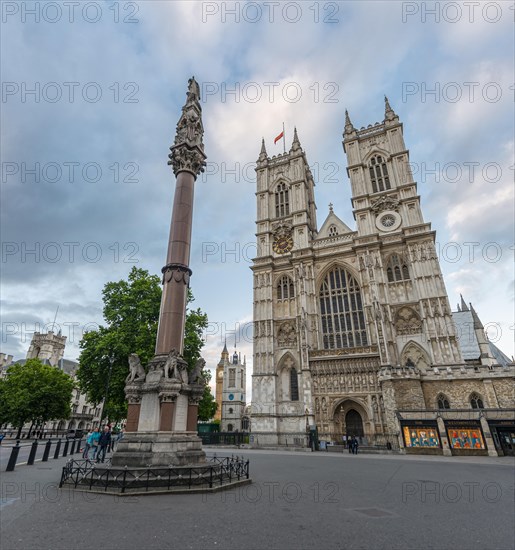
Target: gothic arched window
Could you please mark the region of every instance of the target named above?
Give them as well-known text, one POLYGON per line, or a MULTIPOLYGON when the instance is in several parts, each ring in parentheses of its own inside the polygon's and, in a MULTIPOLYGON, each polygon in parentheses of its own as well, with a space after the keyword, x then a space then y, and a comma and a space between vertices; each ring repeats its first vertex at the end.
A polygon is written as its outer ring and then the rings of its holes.
POLYGON ((327 275, 321 287, 319 295, 324 349, 333 349, 359 347, 367 345, 367 336, 360 288, 355 278, 344 269, 335 266, 327 275))
POLYGON ((484 404, 482 399, 477 393, 473 393, 470 397, 470 403, 472 408, 475 409, 482 409, 484 408, 484 404))
POLYGON ((450 409, 450 404, 448 398, 443 394, 439 394, 437 397, 437 408, 440 409, 450 409))
POLYGON ((387 272, 387 278, 388 282, 395 282, 403 280, 407 280, 410 278, 409 274, 409 270, 407 265, 402 256, 400 256, 397 254, 392 254, 388 260, 386 272, 387 272))
POLYGON ((378 155, 371 158, 369 169, 370 177, 372 185, 373 193, 375 193, 387 190, 391 188, 390 183, 386 162, 382 156, 378 155))
POLYGON ((275 195, 275 199, 276 217, 280 217, 284 216, 289 215, 290 211, 289 206, 289 192, 288 188, 285 183, 279 183, 276 189, 275 195))
POLYGON ((294 285, 292 279, 284 274, 279 280, 277 284, 277 296, 278 300, 284 300, 294 298, 295 294, 294 289, 294 285))
POLYGON ((296 369, 292 367, 290 370, 290 397, 291 401, 298 401, 299 399, 298 379, 298 375, 296 369))
POLYGON ((335 225, 331 225, 329 228, 328 232, 329 236, 337 236, 338 234, 338 229, 335 225))

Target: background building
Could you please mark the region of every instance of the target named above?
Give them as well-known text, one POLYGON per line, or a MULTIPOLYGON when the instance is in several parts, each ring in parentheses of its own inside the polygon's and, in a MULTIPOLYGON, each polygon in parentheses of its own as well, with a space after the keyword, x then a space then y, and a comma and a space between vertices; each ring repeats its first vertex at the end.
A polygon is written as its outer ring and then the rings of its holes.
POLYGON ((221 358, 216 370, 216 400, 219 405, 221 423, 220 428, 221 432, 248 431, 248 414, 246 414, 246 360, 241 361, 241 355, 235 351, 230 359, 226 344, 221 354, 221 358))
POLYGON ((254 284, 254 353, 252 427, 254 445, 307 445, 309 428, 317 429, 319 438, 339 442, 352 435, 360 437, 363 444, 400 445, 413 451, 498 453, 512 453, 515 441, 514 364, 487 339, 477 313, 462 300, 459 310, 452 314, 434 243, 435 232, 423 217, 416 183, 413 178, 400 120, 385 97, 384 121, 356 130, 346 112, 343 145, 347 159, 356 229, 352 229, 335 214, 331 205, 319 231, 317 224, 313 177, 296 131, 289 152, 269 158, 263 141, 257 164, 257 256, 253 262, 254 284))
MULTIPOLYGON (((1 352, 0 357, 1 376, 6 376, 8 367, 15 363, 24 364, 27 360, 36 358, 47 364, 63 371, 75 380, 79 363, 74 361, 63 358, 67 338, 60 333, 56 334, 50 331, 46 333, 34 333, 25 360, 12 361, 12 355, 7 356, 1 352)), ((94 405, 87 401, 86 395, 76 389, 73 393, 71 407, 72 412, 70 419, 47 422, 44 428, 48 433, 63 433, 73 429, 87 430, 100 425, 101 405, 94 405)), ((27 425, 27 429, 31 426, 27 425)))

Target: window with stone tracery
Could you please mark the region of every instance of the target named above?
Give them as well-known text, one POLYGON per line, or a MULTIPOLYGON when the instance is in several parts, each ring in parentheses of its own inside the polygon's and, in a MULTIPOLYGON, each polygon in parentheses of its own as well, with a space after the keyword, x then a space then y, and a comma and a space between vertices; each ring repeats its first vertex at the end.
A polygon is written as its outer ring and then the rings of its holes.
POLYGON ((291 278, 285 275, 278 280, 277 286, 277 296, 278 300, 284 300, 294 298, 295 295, 293 282, 291 278))
POLYGON ((337 236, 338 234, 338 229, 335 225, 331 225, 329 228, 328 232, 329 236, 337 236))
POLYGON ((235 387, 236 383, 236 371, 234 368, 230 368, 229 371, 229 387, 235 387))
POLYGON ((482 399, 477 393, 473 393, 470 397, 470 403, 472 408, 475 409, 482 409, 484 408, 484 404, 482 399))
POLYGON ((298 379, 298 375, 296 370, 293 366, 290 370, 290 397, 291 401, 298 401, 299 399, 298 379))
POLYGON ((369 167, 369 172, 372 185, 373 194, 375 193, 387 190, 391 188, 390 183, 386 161, 384 160, 382 156, 379 155, 372 157, 369 167))
POLYGON ((409 270, 407 265, 403 257, 397 254, 392 254, 389 259, 387 265, 387 270, 386 268, 388 282, 395 282, 410 279, 409 270))
POLYGON ((275 199, 276 217, 280 217, 284 216, 289 215, 290 211, 289 206, 289 192, 288 188, 285 183, 278 183, 275 194, 275 199))
POLYGON ((440 409, 450 409, 450 403, 447 397, 443 394, 439 394, 437 397, 437 408, 440 409))
POLYGON ((359 347, 368 345, 361 293, 360 288, 355 278, 343 268, 336 267, 328 273, 321 287, 319 295, 324 349, 334 349, 359 347))

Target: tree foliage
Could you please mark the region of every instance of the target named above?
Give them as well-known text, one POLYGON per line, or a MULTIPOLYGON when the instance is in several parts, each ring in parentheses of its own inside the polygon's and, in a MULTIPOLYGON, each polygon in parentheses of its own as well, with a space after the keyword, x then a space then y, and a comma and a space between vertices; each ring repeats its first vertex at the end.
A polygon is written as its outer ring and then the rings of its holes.
MULTIPOLYGON (((128 357, 130 353, 138 353, 143 366, 154 356, 162 290, 159 277, 150 274, 145 270, 133 267, 126 281, 110 282, 105 285, 103 292, 105 326, 100 326, 98 330, 86 333, 80 343, 81 352, 79 360, 80 364, 77 375, 81 389, 87 394, 89 400, 96 404, 102 402, 106 393, 109 377, 109 389, 104 412, 106 417, 113 421, 117 421, 125 417, 127 410, 124 391, 125 380, 129 372, 128 357)), ((183 355, 188 364, 189 368, 193 367, 200 356, 203 345, 202 334, 208 323, 207 315, 199 309, 194 310, 188 309, 185 326, 185 342, 183 355)), ((188 304, 194 301, 193 295, 188 292, 188 304)))
POLYGON ((154 351, 161 295, 160 278, 150 275, 147 271, 133 267, 127 281, 107 282, 102 292, 104 305, 103 312, 106 326, 100 326, 98 330, 87 332, 80 343, 81 353, 79 359, 80 364, 77 374, 81 390, 85 392, 89 400, 95 404, 101 403, 104 399, 109 381, 108 396, 104 409, 104 415, 115 422, 126 416, 126 407, 124 390, 125 380, 129 370, 128 357, 130 353, 137 353, 144 364, 150 360, 154 351))
POLYGON ((24 364, 14 364, 7 369, 7 376, 0 386, 0 394, 3 404, 1 408, 2 420, 20 428, 27 422, 38 424, 53 420, 65 419, 70 417, 72 395, 75 385, 71 377, 57 368, 44 364, 38 359, 30 359, 24 364))
POLYGON ((201 401, 199 402, 198 415, 199 420, 204 421, 208 421, 212 419, 216 412, 218 405, 213 396, 210 389, 209 382, 211 378, 211 373, 205 369, 204 376, 206 380, 206 385, 204 389, 204 394, 201 401))

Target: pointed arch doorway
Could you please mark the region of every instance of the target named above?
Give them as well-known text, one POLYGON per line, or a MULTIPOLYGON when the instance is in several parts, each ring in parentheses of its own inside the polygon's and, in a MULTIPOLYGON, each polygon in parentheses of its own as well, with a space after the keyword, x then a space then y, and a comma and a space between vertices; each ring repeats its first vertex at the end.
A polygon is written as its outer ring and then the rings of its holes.
POLYGON ((359 412, 353 408, 348 410, 345 416, 345 423, 347 435, 351 436, 362 437, 364 436, 363 420, 359 412))

